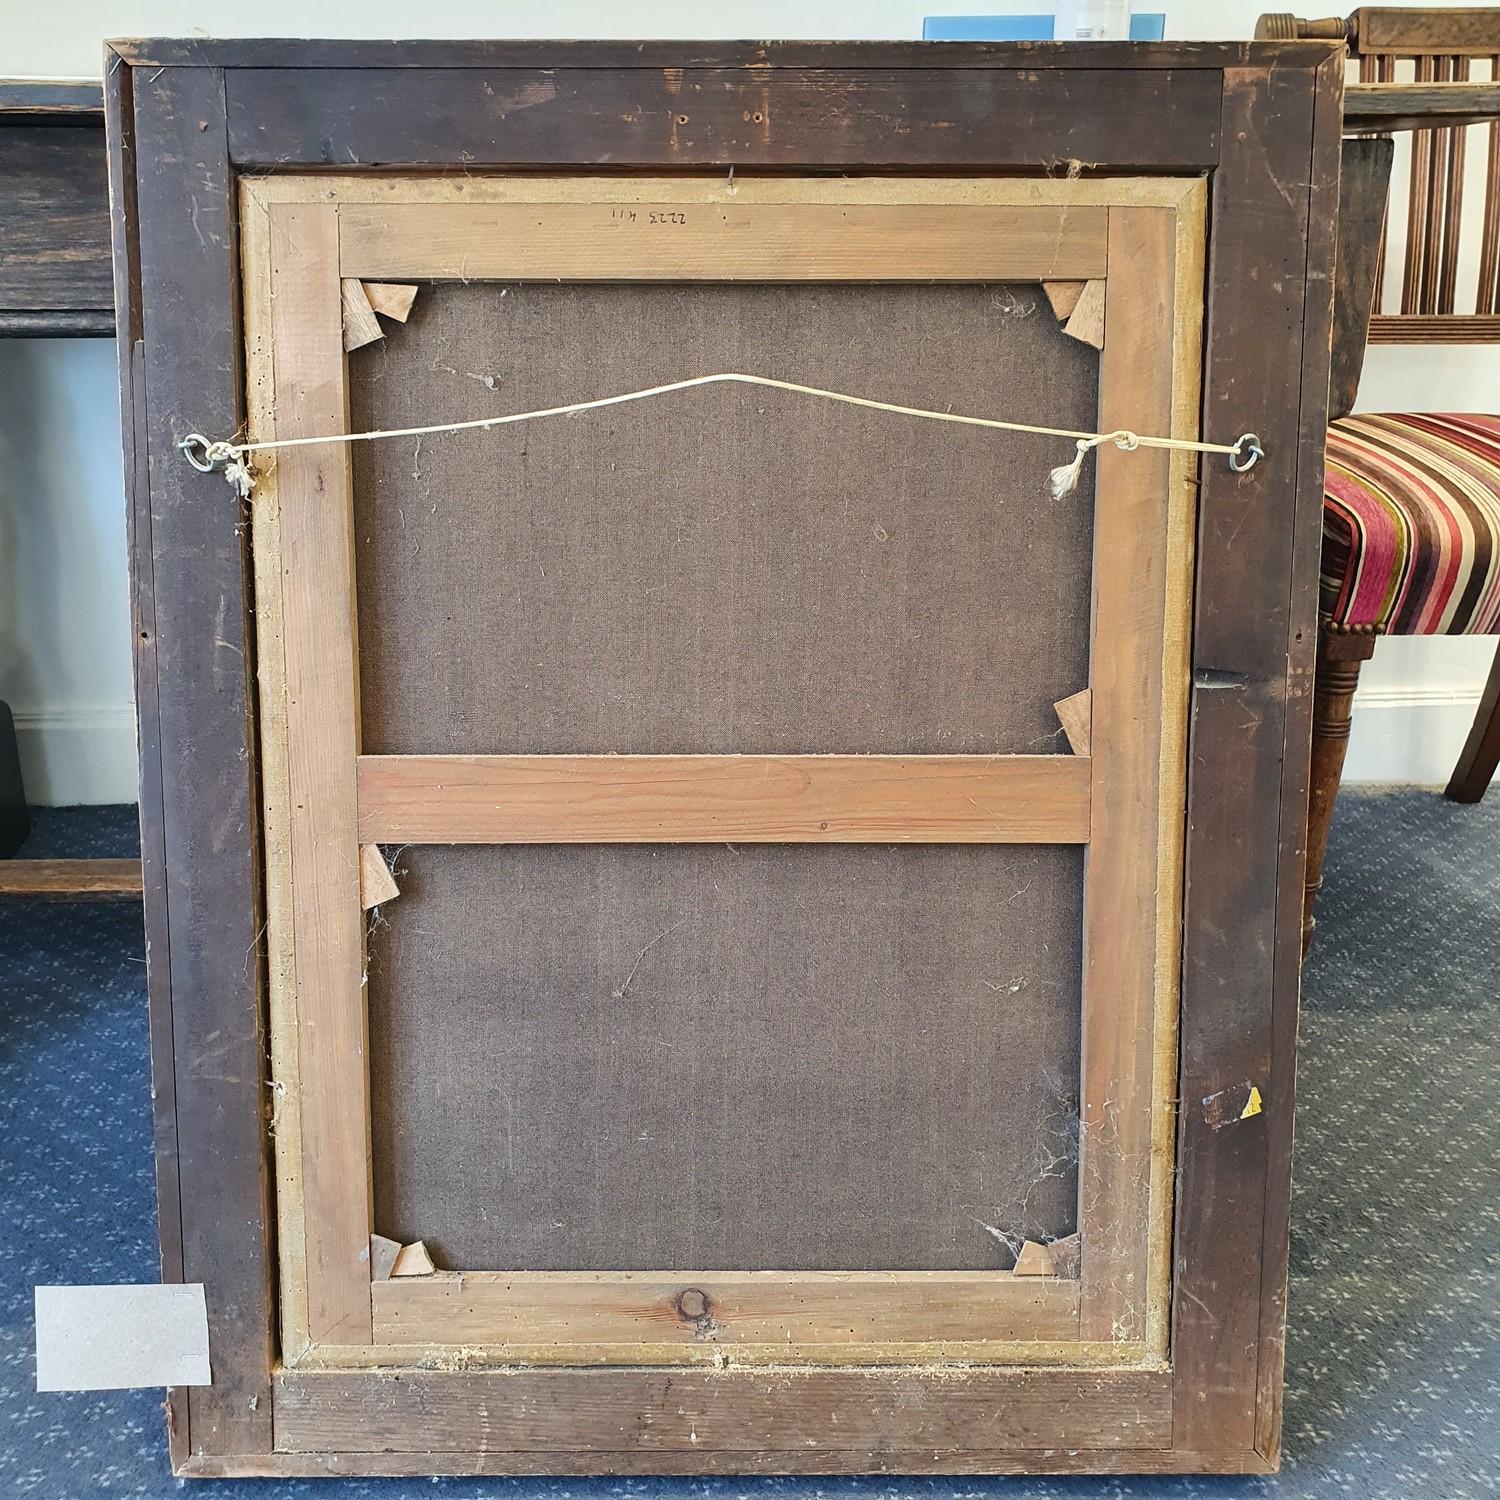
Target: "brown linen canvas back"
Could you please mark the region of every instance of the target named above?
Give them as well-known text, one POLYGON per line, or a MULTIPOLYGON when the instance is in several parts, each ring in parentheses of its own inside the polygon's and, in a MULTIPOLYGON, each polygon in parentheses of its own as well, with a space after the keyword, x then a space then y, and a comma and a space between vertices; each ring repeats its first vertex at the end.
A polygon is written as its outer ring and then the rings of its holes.
POLYGON ((1016 846, 595 846, 423 847, 403 854, 402 897, 384 910, 370 962, 375 1224, 387 1236, 425 1239, 444 1266, 496 1269, 973 1269, 1010 1266, 1022 1237, 1054 1239, 1075 1228, 1082 850, 1016 846))
MULTIPOLYGON (((1086 684, 1093 497, 1088 483, 1062 503, 1046 495, 1047 470, 1072 456, 1068 440, 923 421, 762 388, 719 386, 495 430, 355 445, 353 452, 364 753, 1052 753, 1065 746, 1051 705, 1086 684)), ((1061 333, 1038 285, 486 285, 426 287, 401 335, 351 357, 352 430, 441 423, 594 398, 701 374, 743 370, 904 404, 1064 427, 1096 425, 1098 353, 1061 333)))
MULTIPOLYGON (((428 1240, 446 1265, 527 1269, 941 1269, 1009 1266, 1022 1237, 1064 1236, 1075 1227, 1082 855, 1076 847, 793 847, 422 847, 403 854, 402 893, 372 940, 370 979, 375 1222, 383 1234, 428 1240)), ((1059 503, 1045 493, 1046 470, 1069 453, 1067 441, 920 421, 761 388, 713 387, 521 426, 356 447, 354 484, 363 732, 366 753, 1067 753, 1052 704, 1087 682, 1092 503, 1087 488, 1059 503)), ((1097 354, 1061 334, 1038 286, 492 285, 425 287, 401 337, 350 359, 354 430, 471 418, 611 394, 699 374, 738 369, 939 410, 1093 427, 1097 354)))

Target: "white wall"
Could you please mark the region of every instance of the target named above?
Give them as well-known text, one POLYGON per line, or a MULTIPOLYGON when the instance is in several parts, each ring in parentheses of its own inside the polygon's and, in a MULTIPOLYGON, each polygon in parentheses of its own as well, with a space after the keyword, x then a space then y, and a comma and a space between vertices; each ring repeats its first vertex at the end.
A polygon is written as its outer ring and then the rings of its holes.
MULTIPOLYGON (((113 347, 102 343, 0 341, 0 692, 18 712, 29 792, 35 801, 127 800, 135 794, 113 347)), ((1045 12, 1048 0, 841 0, 820 4, 802 0, 612 0, 519 0, 503 5, 466 0, 328 0, 316 8, 292 0, 82 0, 51 6, 5 0, 3 72, 47 76, 98 76, 102 38, 126 35, 300 35, 371 37, 428 36, 762 38, 911 38, 919 36, 924 14, 1045 12)), ((1445 781, 1467 731, 1495 643, 1487 641, 1387 640, 1365 672, 1347 770, 1351 780, 1445 781)), ((1495 409, 1500 405, 1500 349, 1447 350, 1376 348, 1369 355, 1360 408, 1495 409)), ((1166 10, 1170 38, 1247 38, 1265 4, 1234 0, 1137 0, 1137 8, 1166 10)), ((1302 12, 1321 15, 1349 9, 1335 4, 1302 12)))
POLYGON ((0 695, 15 713, 28 799, 38 804, 135 800, 135 749, 115 346, 111 340, 0 340, 0 695))

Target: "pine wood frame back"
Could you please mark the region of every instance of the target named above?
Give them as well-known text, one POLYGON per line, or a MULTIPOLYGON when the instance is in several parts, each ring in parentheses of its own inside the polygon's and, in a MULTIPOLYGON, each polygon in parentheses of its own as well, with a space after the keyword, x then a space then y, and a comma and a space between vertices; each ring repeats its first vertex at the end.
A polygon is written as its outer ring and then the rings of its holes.
MULTIPOLYGON (((1164 1359, 1191 550, 1194 509, 1189 455, 1103 453, 1095 524, 1091 753, 1011 756, 360 756, 349 451, 333 447, 266 454, 251 511, 256 567, 273 1081, 276 1092, 283 1356, 289 1366, 417 1365, 461 1348, 497 1363, 912 1363, 940 1358, 989 1363, 1139 1363, 1164 1359), (1079 1278, 1038 1281, 1002 1273, 713 1273, 662 1267, 613 1274, 478 1272, 372 1283, 369 1107, 358 851, 363 842, 724 841, 1084 842, 1087 846, 1079 1278), (686 1293, 714 1310, 713 1340, 677 1309, 686 1293)), ((1094 279, 1105 285, 1099 421, 1110 428, 1196 433, 1205 194, 1200 179, 1118 179, 1094 184, 978 179, 581 177, 470 177, 460 184, 382 177, 245 179, 241 187, 250 434, 265 440, 339 429, 349 400, 339 305, 341 278, 834 279, 1094 279), (684 219, 669 235, 619 228, 617 206, 684 219), (930 266, 912 267, 912 244, 928 247, 930 266)))
POLYGON ((188 1473, 1267 1470, 1278 1455, 1301 872, 1341 80, 1337 50, 1324 44, 1058 48, 793 44, 770 48, 594 44, 421 44, 403 47, 399 67, 379 43, 114 43, 107 78, 141 718, 142 797, 164 1275, 208 1282, 215 1385, 170 1397, 174 1463, 188 1473), (278 1368, 264 1014, 267 990, 251 571, 242 518, 219 479, 186 469, 174 443, 209 414, 244 412, 238 278, 238 175, 266 166, 597 166, 1025 172, 1070 158, 1114 171, 1207 175, 1211 231, 1201 424, 1210 434, 1252 427, 1267 441, 1268 459, 1242 478, 1209 461, 1200 467, 1180 1017, 1179 1123, 1168 1364, 1159 1369, 819 1368, 780 1372, 570 1368, 406 1373, 278 1368), (1227 1127, 1203 1101, 1246 1080, 1262 1089, 1265 1114, 1227 1127), (859 128, 899 110, 903 131, 859 128), (1145 1435, 1132 1446, 1111 1443, 1124 1422, 1145 1435), (622 1409, 654 1414, 621 1427, 622 1409))

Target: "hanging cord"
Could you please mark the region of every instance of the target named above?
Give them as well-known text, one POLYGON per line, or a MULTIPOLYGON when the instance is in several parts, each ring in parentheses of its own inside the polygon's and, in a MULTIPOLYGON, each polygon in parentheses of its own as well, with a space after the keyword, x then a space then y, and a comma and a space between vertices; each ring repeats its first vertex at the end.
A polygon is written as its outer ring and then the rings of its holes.
POLYGON ((1235 473, 1249 470, 1264 454, 1258 436, 1248 432, 1229 445, 1142 435, 1123 429, 1105 433, 1094 433, 971 416, 894 404, 752 374, 722 373, 696 377, 604 398, 495 417, 417 427, 234 444, 191 433, 177 444, 190 463, 202 472, 212 472, 222 464, 226 480, 245 499, 252 493, 255 473, 247 458, 250 453, 322 444, 349 443, 482 429, 609 407, 715 383, 741 383, 778 389, 870 409, 943 422, 1076 439, 1075 459, 1050 471, 1049 486, 1053 498, 1061 498, 1076 489, 1087 451, 1110 441, 1126 452, 1142 447, 1226 454, 1235 473))

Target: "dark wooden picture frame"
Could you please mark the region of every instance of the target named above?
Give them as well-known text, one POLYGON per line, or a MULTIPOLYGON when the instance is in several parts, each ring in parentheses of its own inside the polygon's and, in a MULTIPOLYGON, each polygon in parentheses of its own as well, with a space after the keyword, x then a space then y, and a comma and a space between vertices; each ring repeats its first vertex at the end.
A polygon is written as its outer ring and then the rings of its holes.
POLYGON ((180 1473, 1268 1471, 1278 1460, 1302 873, 1342 71, 1342 51, 1325 43, 1189 46, 406 44, 173 41, 112 44, 106 75, 142 760, 141 798, 164 1277, 207 1284, 214 1384, 169 1398, 173 1461, 180 1473), (1049 1370, 973 1364, 782 1370, 563 1366, 431 1371, 281 1368, 268 1078, 266 911, 252 563, 242 509, 220 478, 188 468, 176 446, 186 432, 246 421, 239 230, 243 175, 370 168, 607 170, 1159 175, 1208 178, 1209 241, 1201 424, 1205 437, 1258 431, 1268 456, 1244 476, 1210 458, 1199 469, 1181 958, 1179 1111, 1168 1361, 1130 1368, 1049 1370), (1154 1413, 1147 1440, 1110 1444, 1111 1413, 1154 1413), (1259 1115, 1224 1107, 1253 1086, 1265 1102, 1259 1115))

